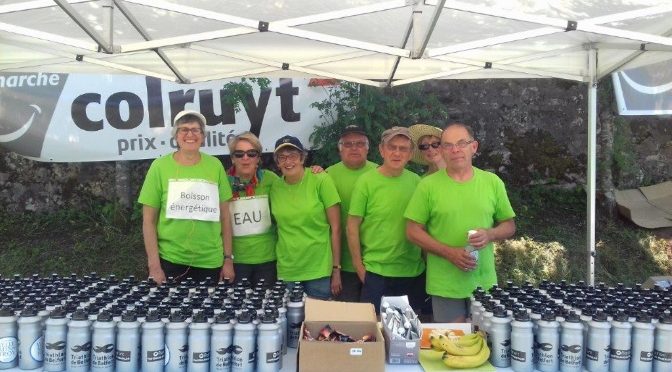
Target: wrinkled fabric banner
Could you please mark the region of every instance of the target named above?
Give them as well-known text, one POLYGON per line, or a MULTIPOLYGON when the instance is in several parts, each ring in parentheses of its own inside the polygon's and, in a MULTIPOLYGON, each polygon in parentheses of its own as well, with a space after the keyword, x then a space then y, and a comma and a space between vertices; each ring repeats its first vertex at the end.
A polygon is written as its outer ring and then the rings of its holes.
POLYGON ((227 82, 241 80, 221 80, 185 85, 137 75, 107 75, 32 73, 0 73, 0 146, 34 160, 50 162, 81 162, 152 159, 176 150, 176 142, 170 138, 172 120, 177 113, 185 109, 199 110, 207 119, 207 131, 202 151, 214 155, 229 154, 227 140, 230 136, 248 130, 259 136, 265 152, 272 151, 276 140, 285 135, 294 135, 307 145, 314 126, 320 123, 320 112, 310 104, 320 102, 328 96, 324 86, 311 86, 310 79, 272 79, 269 88, 262 90, 252 82, 252 92, 244 96, 237 109, 226 100, 226 93, 223 88, 227 82))

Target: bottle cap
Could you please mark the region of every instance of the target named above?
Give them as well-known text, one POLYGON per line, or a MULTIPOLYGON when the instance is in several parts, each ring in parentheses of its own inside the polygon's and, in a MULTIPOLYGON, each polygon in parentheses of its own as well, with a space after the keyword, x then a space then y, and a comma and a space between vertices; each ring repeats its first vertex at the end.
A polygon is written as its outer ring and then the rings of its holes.
POLYGON ((230 321, 233 317, 231 313, 226 311, 221 311, 215 318, 215 322, 218 324, 225 324, 230 323, 230 321))
POLYGON ((207 316, 203 311, 199 311, 194 314, 192 318, 192 323, 207 323, 207 316))
POLYGON ((181 311, 177 310, 177 311, 172 312, 169 317, 169 322, 173 323, 178 322, 184 322, 185 320, 185 318, 181 311))
POLYGON ((71 320, 88 320, 88 316, 87 312, 83 309, 81 308, 77 308, 72 314, 71 320))
POLYGON ((607 315, 604 311, 600 310, 598 310, 593 314, 592 319, 593 321, 602 322, 606 322, 607 320, 607 315))
POLYGON ((127 311, 122 314, 121 318, 122 322, 133 322, 137 321, 137 317, 135 312, 131 310, 132 311, 127 311))
POLYGON ((569 311, 569 312, 565 317, 565 322, 575 323, 579 323, 580 322, 580 318, 578 314, 574 311, 569 311))
POLYGON ((640 323, 651 323, 651 315, 646 312, 642 311, 636 317, 636 321, 640 323))
POLYGON ((103 310, 98 314, 97 319, 98 322, 108 322, 112 321, 112 315, 109 311, 103 310))
POLYGON ((623 322, 627 322, 629 317, 628 318, 628 314, 622 309, 621 309, 617 311, 617 312, 613 317, 614 321, 623 322))
POLYGON ((521 309, 521 310, 516 311, 514 315, 514 319, 517 321, 530 321, 530 318, 528 313, 525 309, 521 309))
POLYGON ((157 322, 161 321, 161 317, 159 312, 155 310, 152 310, 147 313, 145 320, 145 322, 157 322))

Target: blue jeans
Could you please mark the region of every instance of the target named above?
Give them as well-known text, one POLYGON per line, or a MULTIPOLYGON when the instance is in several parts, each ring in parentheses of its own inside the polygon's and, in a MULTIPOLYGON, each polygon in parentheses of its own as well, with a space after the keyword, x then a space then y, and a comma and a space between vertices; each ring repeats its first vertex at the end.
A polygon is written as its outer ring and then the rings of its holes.
MULTIPOLYGON (((302 285, 305 293, 310 297, 322 300, 331 300, 331 277, 325 277, 316 279, 298 282, 302 285)), ((292 282, 286 281, 287 287, 290 291, 294 288, 296 282, 292 282)))

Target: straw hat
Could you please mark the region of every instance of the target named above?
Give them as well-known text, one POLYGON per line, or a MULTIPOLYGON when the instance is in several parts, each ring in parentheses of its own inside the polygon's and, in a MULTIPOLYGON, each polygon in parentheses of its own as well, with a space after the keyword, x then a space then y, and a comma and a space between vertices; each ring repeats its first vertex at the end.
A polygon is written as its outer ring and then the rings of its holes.
POLYGON ((415 145, 413 155, 411 159, 415 163, 423 165, 428 165, 418 147, 420 139, 425 136, 434 136, 440 139, 442 135, 443 130, 437 127, 425 124, 416 124, 409 127, 409 131, 413 141, 415 145))

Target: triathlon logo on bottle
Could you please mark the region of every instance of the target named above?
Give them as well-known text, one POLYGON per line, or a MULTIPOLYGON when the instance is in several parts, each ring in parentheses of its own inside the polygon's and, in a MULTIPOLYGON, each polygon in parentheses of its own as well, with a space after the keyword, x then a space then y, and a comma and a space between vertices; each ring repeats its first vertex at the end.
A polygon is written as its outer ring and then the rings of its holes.
POLYGON ((68 74, 44 73, 0 73, 0 145, 14 152, 27 157, 38 158, 41 154, 46 134, 60 96, 67 80, 68 74))

